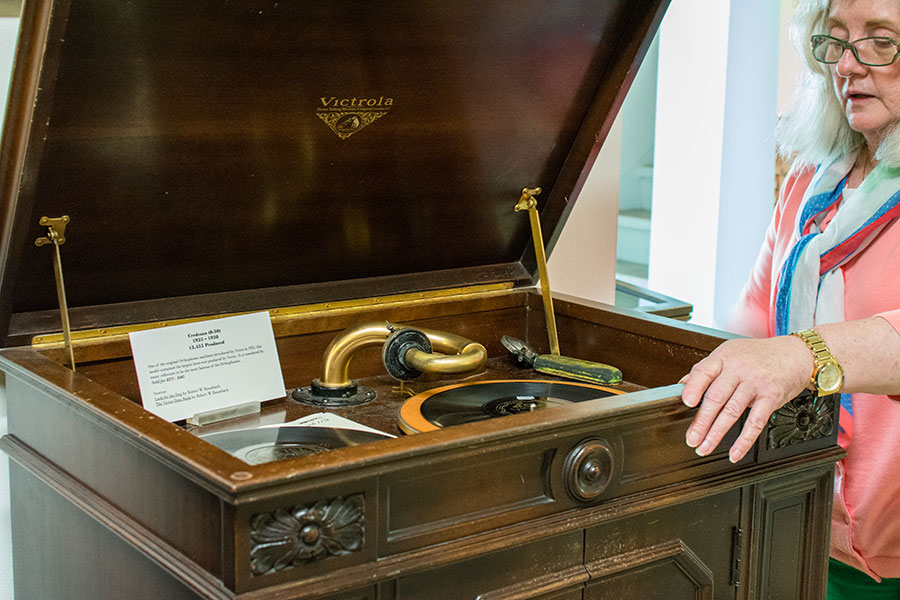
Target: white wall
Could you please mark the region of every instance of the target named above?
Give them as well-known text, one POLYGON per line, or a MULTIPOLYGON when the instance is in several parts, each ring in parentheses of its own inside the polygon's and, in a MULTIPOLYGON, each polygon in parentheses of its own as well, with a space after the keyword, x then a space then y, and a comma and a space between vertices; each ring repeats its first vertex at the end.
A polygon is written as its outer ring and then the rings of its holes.
POLYGON ((661 26, 657 103, 657 132, 654 160, 654 178, 649 275, 649 288, 694 304, 692 322, 713 327, 721 322, 733 304, 752 267, 772 210, 774 178, 774 141, 772 135, 775 121, 780 0, 674 0, 661 26))
POLYGON ((715 323, 724 325, 755 262, 771 217, 774 203, 775 159, 774 133, 777 109, 779 30, 780 0, 735 0, 732 4, 729 32, 729 43, 722 150, 722 169, 715 278, 716 288, 713 300, 713 318, 715 323))
POLYGON ((651 289, 690 302, 694 305, 692 321, 704 324, 712 323, 715 272, 721 165, 730 4, 721 0, 673 0, 660 27, 660 50, 657 90, 657 132, 655 144, 650 256, 648 283, 651 289))
POLYGON ((622 136, 622 120, 618 116, 611 129, 580 195, 553 250, 548 263, 548 274, 552 291, 612 304, 615 298, 617 214, 618 207, 622 136))
POLYGON ((793 46, 789 38, 789 22, 796 0, 781 0, 779 41, 778 46, 778 78, 777 107, 779 112, 786 106, 798 84, 799 76, 803 69, 801 56, 793 46))

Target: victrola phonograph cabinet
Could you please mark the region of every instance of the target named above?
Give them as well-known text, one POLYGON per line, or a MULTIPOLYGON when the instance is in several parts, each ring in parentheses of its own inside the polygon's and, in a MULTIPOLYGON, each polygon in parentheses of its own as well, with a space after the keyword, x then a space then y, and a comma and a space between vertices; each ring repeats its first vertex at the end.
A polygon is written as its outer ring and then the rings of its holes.
POLYGON ((703 459, 683 443, 693 412, 680 403, 678 379, 723 339, 718 333, 651 314, 558 296, 551 305, 535 284, 545 245, 552 248, 665 10, 666 0, 367 1, 285 0, 28 0, 25 4, 2 145, 2 317, 9 428, 1 447, 10 456, 15 582, 18 599, 147 598, 405 600, 470 599, 821 598, 823 592, 836 444, 833 398, 800 397, 779 410, 747 459, 731 465, 725 444, 703 459), (245 415, 170 422, 143 409, 129 332, 261 311, 270 314, 286 393, 245 415), (276 426, 323 413, 376 430, 276 426), (540 366, 560 356, 610 365, 622 372, 580 363, 560 375, 540 366), (605 378, 601 386, 568 378, 583 371, 605 378))

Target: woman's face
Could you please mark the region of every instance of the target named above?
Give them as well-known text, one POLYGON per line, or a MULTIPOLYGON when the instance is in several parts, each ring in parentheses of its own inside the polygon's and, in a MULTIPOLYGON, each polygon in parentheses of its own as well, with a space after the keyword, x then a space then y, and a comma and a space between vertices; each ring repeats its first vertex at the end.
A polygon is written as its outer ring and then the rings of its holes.
MULTIPOLYGON (((846 50, 838 63, 830 65, 835 90, 851 128, 866 137, 868 146, 874 150, 887 128, 900 122, 900 59, 887 66, 873 67, 860 64, 851 51, 846 50)), ((828 34, 839 39, 853 41, 866 37, 879 36, 888 37, 900 43, 900 0, 834 0, 827 21, 828 34)))

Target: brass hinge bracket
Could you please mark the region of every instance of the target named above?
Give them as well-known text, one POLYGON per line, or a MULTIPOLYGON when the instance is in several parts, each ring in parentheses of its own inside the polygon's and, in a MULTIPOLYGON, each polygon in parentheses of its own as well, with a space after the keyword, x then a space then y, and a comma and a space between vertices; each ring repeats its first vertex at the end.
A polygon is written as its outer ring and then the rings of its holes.
POLYGON ((71 337, 71 331, 62 270, 61 256, 59 248, 65 241, 65 229, 70 220, 68 215, 57 218, 42 217, 39 222, 40 226, 48 228, 47 237, 40 237, 35 240, 35 245, 39 247, 49 244, 53 245, 55 250, 53 263, 55 280, 60 311, 64 340, 67 351, 71 369, 75 372, 75 365, 74 352, 71 337))
POLYGON ((543 189, 539 188, 523 188, 521 197, 515 206, 515 212, 527 210, 529 215, 533 240, 540 280, 541 289, 551 354, 560 355, 559 343, 550 287, 545 250, 535 196, 540 194, 543 189))

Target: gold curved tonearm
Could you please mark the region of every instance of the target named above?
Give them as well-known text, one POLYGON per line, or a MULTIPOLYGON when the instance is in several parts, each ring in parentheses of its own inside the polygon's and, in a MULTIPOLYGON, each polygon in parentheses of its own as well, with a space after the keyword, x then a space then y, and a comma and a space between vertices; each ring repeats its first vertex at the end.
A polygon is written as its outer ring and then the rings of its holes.
MULTIPOLYGON (((427 336, 434 350, 430 353, 418 348, 411 348, 405 352, 404 361, 411 368, 428 373, 458 374, 478 370, 484 366, 487 356, 486 349, 480 344, 451 333, 415 327, 415 329, 427 336)), ((326 388, 342 388, 352 384, 349 374, 349 362, 357 351, 364 347, 383 345, 391 334, 407 327, 402 325, 383 321, 362 324, 349 328, 334 338, 325 351, 321 375, 317 382, 319 386, 326 388)))

